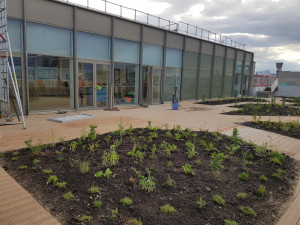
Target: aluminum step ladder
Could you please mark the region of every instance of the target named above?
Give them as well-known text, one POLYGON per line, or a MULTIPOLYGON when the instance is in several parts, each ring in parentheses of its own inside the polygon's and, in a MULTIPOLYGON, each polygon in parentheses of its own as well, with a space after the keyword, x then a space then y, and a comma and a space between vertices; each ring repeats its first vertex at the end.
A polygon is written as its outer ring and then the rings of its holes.
POLYGON ((6 0, 0 0, 0 116, 6 118, 7 121, 9 121, 11 117, 10 110, 10 91, 9 93, 10 82, 12 83, 14 94, 17 101, 20 114, 22 118, 23 128, 26 129, 24 117, 19 91, 16 75, 14 63, 12 55, 11 47, 7 27, 7 9, 6 0), (9 61, 10 58, 10 63, 9 61))

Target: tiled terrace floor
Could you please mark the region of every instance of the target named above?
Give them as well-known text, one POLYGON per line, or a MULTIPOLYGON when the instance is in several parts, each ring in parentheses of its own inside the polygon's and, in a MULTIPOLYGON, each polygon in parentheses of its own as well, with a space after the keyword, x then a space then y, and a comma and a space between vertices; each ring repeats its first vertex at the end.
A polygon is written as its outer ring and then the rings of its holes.
MULTIPOLYGON (((217 106, 209 106, 194 104, 194 102, 183 102, 181 110, 173 111, 170 104, 158 105, 151 106, 148 108, 136 107, 120 108, 120 111, 106 111, 102 110, 80 111, 80 113, 86 113, 94 115, 95 118, 65 123, 57 123, 46 120, 51 117, 60 116, 56 114, 45 114, 31 115, 26 118, 27 129, 23 130, 22 125, 0 126, 0 151, 12 150, 25 147, 24 141, 31 138, 34 144, 50 142, 51 131, 57 138, 62 137, 66 140, 72 139, 81 136, 84 128, 88 129, 89 124, 94 124, 98 126, 97 133, 105 133, 117 129, 121 119, 125 123, 134 127, 139 127, 146 126, 148 121, 152 121, 152 125, 161 126, 168 123, 170 127, 178 124, 185 128, 190 128, 194 130, 205 129, 212 131, 218 131, 227 134, 231 134, 234 127, 237 127, 240 135, 243 139, 252 141, 257 144, 267 143, 277 150, 285 153, 299 160, 300 160, 300 140, 295 139, 272 133, 238 125, 238 123, 247 120, 251 120, 252 116, 231 116, 219 114, 233 109, 223 105, 217 106)), ((45 210, 20 186, 2 169, 0 169, 0 224, 58 224, 58 222, 45 210)), ((294 198, 288 206, 287 210, 277 225, 300 225, 300 182, 295 192, 294 198)), ((295 120, 300 119, 300 117, 263 117, 263 119, 279 120, 295 120)), ((73 114, 77 112, 70 112, 67 114, 73 114)))

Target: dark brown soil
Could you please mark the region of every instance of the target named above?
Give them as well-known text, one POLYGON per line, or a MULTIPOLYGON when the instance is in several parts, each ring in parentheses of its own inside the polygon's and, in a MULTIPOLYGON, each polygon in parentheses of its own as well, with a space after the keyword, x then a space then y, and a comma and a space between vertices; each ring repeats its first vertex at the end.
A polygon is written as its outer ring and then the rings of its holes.
POLYGON ((229 104, 232 103, 249 102, 266 102, 266 100, 265 99, 249 97, 243 97, 241 98, 226 98, 210 100, 206 100, 201 102, 197 102, 197 104, 215 105, 229 104))
POLYGON ((258 104, 244 104, 232 106, 230 107, 239 108, 241 109, 237 110, 224 113, 222 114, 233 115, 248 115, 275 116, 296 116, 300 115, 300 111, 297 107, 293 107, 288 105, 272 104, 260 104, 256 103, 258 104))
POLYGON ((80 140, 76 139, 78 145, 75 151, 70 150, 70 142, 59 143, 54 146, 46 146, 39 155, 34 156, 29 149, 18 150, 19 154, 14 152, 5 153, 1 163, 6 171, 12 176, 63 224, 81 224, 77 219, 84 214, 93 216, 92 221, 86 224, 134 224, 127 222, 133 218, 141 219, 143 225, 178 224, 208 224, 215 225, 224 224, 225 219, 234 220, 240 224, 274 224, 281 215, 282 211, 282 204, 291 198, 297 180, 296 176, 299 170, 298 162, 287 156, 282 165, 271 163, 268 156, 261 157, 256 155, 253 146, 236 139, 215 133, 182 131, 178 129, 171 131, 173 138, 166 136, 166 130, 156 130, 152 128, 134 129, 131 135, 128 131, 123 137, 121 145, 117 147, 119 161, 118 165, 109 166, 102 165, 102 156, 104 151, 109 151, 111 145, 120 137, 117 132, 112 134, 109 142, 104 139, 108 134, 99 135, 95 141, 85 138, 80 145, 80 140), (204 140, 207 144, 213 143, 216 148, 226 156, 223 162, 224 167, 219 176, 213 174, 210 163, 212 153, 217 151, 216 149, 208 150, 199 141, 204 140), (155 184, 155 190, 149 193, 143 190, 139 184, 139 178, 131 168, 134 167, 147 178, 146 168, 150 168, 155 184), (49 175, 42 173, 43 169, 52 169, 59 182, 67 182, 66 189, 60 189, 53 184, 46 184, 49 175), (136 139, 137 149, 145 152, 145 158, 141 161, 127 154, 134 147, 132 139, 136 139), (189 140, 195 143, 197 154, 195 158, 189 159, 186 154, 187 150, 185 143, 189 140), (160 147, 163 140, 178 147, 169 157, 160 147), (239 206, 251 206, 257 213, 257 217, 246 216, 239 210, 239 206), (79 168, 79 161, 90 160, 90 172, 82 175, 79 168), (93 175, 98 171, 104 171, 109 167, 113 173, 109 180, 105 177, 97 178, 93 175), (173 214, 165 214, 160 211, 160 207, 166 204, 170 204, 178 211, 173 214), (227 203, 222 206, 212 201, 212 197, 217 194, 222 195, 227 203), (227 149, 233 142, 238 143, 241 148, 234 154, 229 154, 227 149), (185 174, 182 167, 187 163, 191 164, 195 174, 194 176, 185 174), (133 200, 133 204, 129 206, 121 206, 120 199, 128 196, 133 200), (96 141, 100 144, 99 150, 89 154, 88 146, 96 141), (278 169, 283 169, 286 173, 282 179, 277 179, 271 176, 278 169), (92 195, 86 191, 92 186, 99 186, 100 194, 92 195), (257 196, 257 189, 263 184, 266 188, 265 197, 257 196), (196 202, 201 196, 207 203, 202 210, 198 208, 196 202), (63 199, 62 195, 71 191, 76 198, 68 201, 63 199), (247 181, 241 181, 237 175, 245 171, 250 175, 247 181), (172 188, 164 185, 169 175, 176 182, 172 188), (93 208, 93 200, 100 200, 104 203, 101 208, 93 208), (238 199, 235 195, 239 192, 244 192, 248 195, 245 200, 238 199), (157 158, 151 158, 151 148, 155 144, 157 148, 156 154, 157 158), (154 138, 151 143, 148 138, 151 132, 158 133, 158 138, 154 138), (257 178, 263 174, 268 177, 268 181, 263 183, 257 178), (114 219, 110 218, 112 214, 110 210, 118 208, 118 213, 114 219), (32 169, 34 159, 41 160, 36 166, 36 170, 32 169), (242 158, 242 153, 247 153, 247 164, 242 158), (26 164, 29 168, 22 170, 18 168, 26 164), (175 133, 181 136, 180 140, 175 140, 175 133), (172 161, 173 167, 167 167, 168 161, 172 161), (21 157, 17 161, 10 160, 14 157, 21 157), (57 161, 60 156, 63 161, 57 161))
POLYGON ((281 122, 261 121, 256 122, 246 121, 248 122, 244 122, 243 125, 252 127, 258 129, 269 131, 283 135, 295 138, 300 139, 300 127, 298 122, 294 122, 288 123, 281 122))

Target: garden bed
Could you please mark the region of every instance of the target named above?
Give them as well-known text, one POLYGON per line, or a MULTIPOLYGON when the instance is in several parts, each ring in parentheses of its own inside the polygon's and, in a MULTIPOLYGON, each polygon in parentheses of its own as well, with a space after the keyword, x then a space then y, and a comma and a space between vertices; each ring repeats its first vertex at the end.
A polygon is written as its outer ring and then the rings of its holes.
POLYGON ((239 110, 236 110, 223 113, 223 114, 232 115, 252 115, 271 116, 298 116, 300 115, 300 111, 297 107, 289 106, 290 105, 272 103, 268 104, 260 104, 256 103, 258 104, 243 104, 231 106, 235 108, 239 108, 239 110))
POLYGON ((229 104, 232 103, 249 102, 266 102, 266 100, 261 98, 247 97, 242 97, 240 98, 224 98, 209 100, 202 100, 201 102, 197 102, 197 104, 215 105, 229 104))
POLYGON ((278 121, 280 122, 264 121, 258 121, 254 122, 249 121, 245 122, 244 121, 243 125, 252 127, 258 129, 269 131, 283 135, 295 138, 300 139, 300 123, 297 121, 288 122, 284 122, 278 121))
POLYGON ((6 153, 1 158, 4 169, 12 176, 63 224, 142 224, 146 225, 161 224, 234 224, 274 224, 282 214, 282 205, 292 198, 299 168, 299 162, 283 154, 270 151, 265 147, 260 147, 244 142, 238 138, 238 130, 234 131, 231 137, 216 133, 210 133, 206 131, 197 131, 183 130, 178 126, 171 130, 165 129, 158 129, 150 124, 146 128, 125 130, 121 123, 119 130, 108 134, 96 135, 95 126, 91 126, 90 132, 78 139, 66 142, 62 140, 55 145, 56 135, 52 134, 52 144, 45 146, 41 145, 33 146, 31 140, 26 141, 28 148, 6 153))

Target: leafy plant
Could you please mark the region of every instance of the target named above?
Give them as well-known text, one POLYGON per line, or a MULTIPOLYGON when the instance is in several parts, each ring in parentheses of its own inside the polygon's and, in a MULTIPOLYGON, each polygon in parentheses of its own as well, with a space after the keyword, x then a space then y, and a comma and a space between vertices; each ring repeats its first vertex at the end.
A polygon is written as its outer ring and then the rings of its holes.
POLYGON ((208 144, 204 142, 202 142, 203 146, 204 144, 205 150, 210 151, 215 151, 218 149, 214 146, 216 145, 212 142, 208 143, 208 144))
POLYGON ((171 132, 169 131, 166 132, 166 137, 168 138, 172 138, 173 137, 171 132))
POLYGON ((189 159, 191 159, 197 155, 198 154, 195 150, 195 144, 190 141, 187 141, 189 142, 185 142, 187 143, 185 144, 187 148, 187 154, 189 159))
POLYGON ((229 152, 229 154, 234 155, 240 147, 241 146, 236 143, 233 144, 229 146, 226 146, 226 147, 229 152))
POLYGON ((133 218, 135 219, 131 219, 127 221, 124 225, 143 225, 141 219, 139 219, 133 218))
POLYGON ((6 155, 2 152, 0 152, 0 157, 4 157, 6 155))
POLYGON ((151 176, 151 171, 147 168, 146 167, 147 177, 142 175, 140 171, 138 171, 134 168, 132 167, 131 169, 137 174, 140 179, 138 184, 142 186, 142 190, 144 190, 148 192, 151 192, 155 190, 155 185, 154 178, 155 177, 151 176))
POLYGON ((139 159, 140 162, 142 162, 144 158, 144 154, 146 154, 140 151, 138 149, 135 153, 135 157, 139 159))
POLYGON ((99 194, 99 187, 95 186, 91 186, 91 187, 92 188, 88 189, 88 193, 91 194, 99 194))
POLYGON ((286 158, 283 154, 277 151, 272 151, 268 153, 269 158, 270 162, 274 163, 272 164, 277 164, 281 165, 282 163, 286 158))
POLYGON ((57 182, 55 185, 60 189, 65 188, 67 184, 67 182, 57 182))
POLYGON ((17 151, 12 153, 13 156, 17 156, 21 154, 17 151))
POLYGON ((12 161, 16 161, 20 159, 22 157, 12 157, 11 159, 12 161))
POLYGON ((134 143, 134 146, 131 151, 128 152, 127 155, 132 156, 136 155, 135 154, 136 148, 136 146, 137 148, 136 143, 134 143))
POLYGON ((52 169, 44 169, 42 172, 45 174, 51 174, 53 172, 52 169))
POLYGON ((222 165, 224 158, 224 153, 220 153, 219 151, 217 152, 213 152, 210 157, 211 157, 210 162, 211 167, 213 174, 217 176, 218 175, 220 174, 222 169, 224 168, 223 163, 222 165))
POLYGON ((109 144, 112 136, 110 135, 108 135, 103 139, 109 144))
POLYGON ((77 142, 76 141, 72 141, 69 146, 69 147, 71 151, 75 151, 75 150, 77 147, 77 142))
POLYGON ((189 175, 195 175, 195 173, 192 169, 192 165, 191 165, 187 163, 188 164, 186 164, 183 166, 182 166, 185 173, 189 175))
POLYGON ((156 144, 153 144, 152 148, 151 149, 151 153, 150 158, 152 158, 152 159, 157 157, 156 154, 156 144))
POLYGON ((28 168, 28 166, 27 165, 23 165, 18 167, 20 170, 24 170, 28 168))
POLYGON ((266 143, 265 142, 262 146, 258 146, 256 145, 254 149, 255 155, 261 157, 266 157, 267 155, 268 144, 266 143))
POLYGON ((102 205, 103 204, 102 201, 95 200, 93 203, 93 207, 96 208, 100 208, 102 205))
POLYGON ((261 184, 257 191, 257 194, 261 197, 263 197, 266 190, 266 187, 262 185, 261 184))
POLYGON ((112 174, 112 171, 108 168, 107 168, 104 174, 104 175, 108 180, 112 174))
POLYGON ((173 162, 172 161, 168 161, 166 165, 168 167, 173 167, 173 162))
POLYGON ((196 160, 196 164, 199 165, 201 164, 201 161, 200 160, 196 160))
POLYGON ((170 187, 174 186, 175 182, 170 176, 171 175, 168 175, 168 179, 167 180, 164 184, 166 186, 170 187))
POLYGON ((51 146, 54 147, 55 145, 56 136, 55 135, 52 129, 51 133, 51 137, 50 138, 51 142, 51 146))
POLYGON ((128 197, 125 197, 120 200, 120 201, 123 206, 128 206, 132 204, 133 203, 132 199, 128 197))
POLYGON ((64 158, 60 157, 56 159, 58 160, 56 161, 62 162, 64 160, 62 159, 64 158))
POLYGON ((114 209, 115 210, 111 209, 107 209, 111 211, 111 216, 108 217, 111 219, 115 219, 118 213, 118 208, 114 209))
POLYGON ((256 217, 257 215, 257 214, 252 208, 247 206, 245 207, 246 206, 242 206, 238 208, 246 215, 253 216, 251 217, 256 217))
POLYGON ((183 140, 180 133, 175 133, 175 137, 173 138, 177 141, 179 141, 183 140))
POLYGON ((225 224, 226 225, 240 225, 235 221, 226 219, 224 220, 225 224))
POLYGON ((78 220, 81 222, 87 222, 85 221, 90 222, 92 221, 92 216, 86 215, 85 214, 81 216, 78 220))
POLYGON ((73 196, 72 192, 67 192, 69 193, 65 193, 63 196, 64 199, 66 200, 70 200, 74 198, 74 194, 73 196))
POLYGON ((104 175, 102 171, 97 171, 99 172, 96 172, 94 176, 97 178, 99 178, 104 175))
POLYGON ((51 183, 55 184, 56 182, 57 184, 58 179, 56 175, 50 175, 47 181, 47 185, 51 183))
POLYGON ((88 133, 88 137, 90 141, 94 141, 97 137, 97 134, 95 130, 97 127, 97 125, 89 125, 90 129, 90 132, 88 133))
POLYGON ((241 172, 243 173, 238 174, 240 180, 245 181, 247 180, 249 175, 245 172, 241 172))
POLYGON ((171 145, 164 141, 163 141, 160 146, 160 148, 164 150, 165 153, 169 156, 171 156, 171 153, 176 151, 177 147, 177 146, 173 144, 171 145))
POLYGON ((79 165, 80 171, 83 175, 84 174, 88 173, 90 171, 90 167, 88 166, 90 166, 90 162, 88 161, 82 161, 82 163, 81 161, 79 165))
POLYGON ((285 171, 281 169, 277 169, 277 171, 272 174, 272 178, 273 176, 274 178, 282 180, 284 175, 285 175, 286 172, 285 171))
POLYGON ((198 206, 198 208, 202 209, 206 204, 207 204, 205 200, 203 200, 200 196, 200 199, 196 202, 198 206))
POLYGON ((269 179, 264 175, 261 175, 259 178, 260 181, 265 182, 269 179))
POLYGON ((247 194, 243 192, 238 192, 240 193, 237 193, 236 197, 242 199, 246 199, 247 198, 247 194))
POLYGON ((212 199, 213 199, 213 201, 220 205, 225 205, 225 201, 222 196, 217 194, 218 195, 214 195, 212 199))
POLYGON ((119 162, 119 156, 116 151, 116 148, 113 146, 111 146, 109 152, 104 151, 103 155, 102 156, 102 164, 106 166, 110 166, 115 165, 119 162))
POLYGON ((177 212, 175 208, 169 204, 167 204, 165 205, 160 207, 160 211, 163 213, 167 214, 176 213, 177 212))

